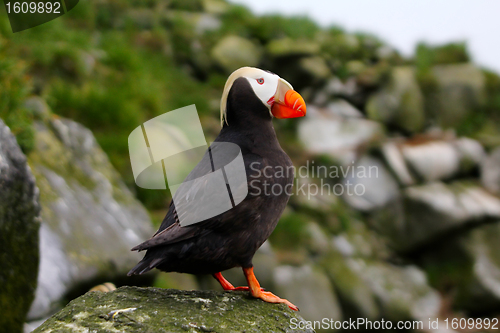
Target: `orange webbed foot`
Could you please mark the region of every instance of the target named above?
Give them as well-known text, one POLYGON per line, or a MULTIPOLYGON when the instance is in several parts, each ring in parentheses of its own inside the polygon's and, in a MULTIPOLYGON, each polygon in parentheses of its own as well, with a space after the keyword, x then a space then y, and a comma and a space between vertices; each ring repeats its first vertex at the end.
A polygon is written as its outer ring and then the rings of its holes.
POLYGON ((248 283, 250 292, 253 297, 261 299, 266 302, 273 303, 283 303, 287 305, 291 309, 295 311, 299 311, 299 308, 287 300, 279 297, 270 292, 263 290, 260 285, 253 272, 253 267, 249 268, 243 268, 244 273, 248 283))

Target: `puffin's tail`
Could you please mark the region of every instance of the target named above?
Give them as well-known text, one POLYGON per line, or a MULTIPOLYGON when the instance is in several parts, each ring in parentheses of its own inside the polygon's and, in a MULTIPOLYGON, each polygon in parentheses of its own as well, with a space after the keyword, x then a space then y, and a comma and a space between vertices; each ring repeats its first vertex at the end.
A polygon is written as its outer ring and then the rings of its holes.
POLYGON ((145 273, 151 270, 159 265, 163 260, 164 259, 158 258, 149 258, 145 257, 133 268, 127 273, 128 276, 135 275, 140 275, 145 273))

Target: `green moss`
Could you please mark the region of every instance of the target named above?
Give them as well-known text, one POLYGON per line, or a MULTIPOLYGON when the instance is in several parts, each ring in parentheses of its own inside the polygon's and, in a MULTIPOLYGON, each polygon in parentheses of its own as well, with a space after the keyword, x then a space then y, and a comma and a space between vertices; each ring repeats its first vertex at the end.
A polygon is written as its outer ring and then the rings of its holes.
POLYGON ((278 15, 266 15, 257 18, 251 26, 251 31, 253 36, 264 42, 285 37, 288 37, 292 39, 303 39, 310 40, 314 39, 316 33, 320 30, 317 24, 309 18, 297 16, 293 17, 285 17, 278 15))
POLYGON ((470 60, 466 44, 464 43, 451 43, 439 46, 430 46, 424 43, 417 44, 416 55, 416 60, 417 66, 424 66, 428 67, 432 65, 443 64, 449 64, 469 62, 470 60))
POLYGON ((308 236, 306 229, 309 218, 303 214, 297 213, 290 213, 282 216, 276 228, 269 238, 274 247, 285 249, 291 249, 299 247, 307 242, 308 236))
POLYGON ((23 100, 27 97, 31 90, 31 81, 26 75, 26 67, 23 62, 8 58, 5 55, 6 49, 9 45, 2 46, 2 40, 0 35, 0 119, 3 119, 14 135, 24 152, 28 152, 33 148, 34 144, 33 115, 30 111, 23 106, 23 100))
POLYGON ((295 330, 290 327, 290 319, 294 318, 299 321, 303 320, 298 314, 282 304, 270 304, 250 297, 247 292, 184 291, 169 289, 123 287, 109 293, 95 292, 90 292, 69 303, 65 308, 50 318, 34 331, 35 333, 92 331, 107 332, 218 332, 270 332, 274 331, 299 332, 313 332, 311 331, 295 330))
POLYGON ((456 130, 459 135, 472 137, 477 139, 487 146, 496 146, 500 140, 500 77, 495 73, 488 71, 482 71, 485 77, 486 95, 486 100, 484 104, 476 108, 473 112, 469 113, 465 119, 459 125, 456 130))

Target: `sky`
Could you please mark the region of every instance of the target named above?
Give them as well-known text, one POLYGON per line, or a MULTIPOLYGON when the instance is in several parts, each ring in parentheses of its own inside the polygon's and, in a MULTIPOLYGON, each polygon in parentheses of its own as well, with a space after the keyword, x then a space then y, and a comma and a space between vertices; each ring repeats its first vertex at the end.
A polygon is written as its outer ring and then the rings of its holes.
POLYGON ((474 62, 486 68, 500 73, 500 0, 343 0, 230 0, 230 2, 242 4, 248 7, 256 14, 273 13, 279 13, 285 15, 304 15, 310 17, 323 26, 337 25, 349 32, 368 32, 378 37, 402 53, 407 56, 413 55, 417 43, 423 41, 432 45, 446 43, 454 41, 465 41, 474 62))

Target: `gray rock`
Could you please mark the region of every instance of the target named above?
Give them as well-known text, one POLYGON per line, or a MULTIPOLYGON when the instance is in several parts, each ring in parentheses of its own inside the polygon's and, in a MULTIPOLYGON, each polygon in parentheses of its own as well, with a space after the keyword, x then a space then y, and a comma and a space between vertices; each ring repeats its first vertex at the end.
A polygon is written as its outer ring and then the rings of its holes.
POLYGON ((376 296, 381 305, 382 313, 384 318, 401 319, 409 318, 421 320, 426 320, 438 316, 441 305, 441 300, 439 294, 429 286, 425 273, 416 266, 406 266, 402 267, 380 262, 376 263, 366 264, 360 261, 354 261, 352 267, 359 274, 363 276, 365 281, 376 296))
POLYGON ((174 10, 166 12, 166 19, 170 20, 175 23, 175 20, 179 20, 183 22, 186 26, 186 30, 193 33, 192 38, 196 35, 202 35, 207 32, 219 29, 222 24, 220 20, 215 14, 198 12, 193 12, 178 10, 174 10))
POLYGON ((412 169, 426 182, 451 178, 460 172, 460 153, 453 145, 445 141, 429 141, 422 144, 406 144, 401 147, 402 154, 410 167, 412 169))
POLYGON ((309 237, 309 240, 307 244, 307 247, 310 253, 317 255, 318 254, 323 254, 329 251, 329 241, 327 235, 324 231, 316 222, 310 221, 306 227, 306 231, 309 237))
POLYGON ((346 232, 334 237, 331 251, 322 259, 322 264, 335 286, 347 315, 352 318, 362 317, 372 320, 379 318, 390 320, 413 319, 425 320, 438 314, 441 302, 439 295, 428 284, 425 274, 415 266, 398 266, 387 263, 386 258, 391 255, 383 239, 377 234, 367 228, 363 223, 354 221, 346 232))
POLYGON ((113 280, 124 277, 126 273, 143 256, 129 251, 131 247, 150 237, 153 231, 147 212, 128 190, 89 130, 71 120, 55 119, 48 123, 36 122, 36 148, 28 155, 28 161, 36 178, 41 193, 42 221, 40 236, 40 266, 36 296, 29 313, 29 319, 37 319, 50 314, 68 292, 84 283, 113 280))
POLYGON ((333 95, 337 95, 344 96, 348 97, 353 96, 359 92, 359 88, 355 77, 351 77, 344 82, 342 82, 338 77, 334 77, 329 79, 324 89, 327 94, 333 95))
POLYGON ((386 142, 382 147, 382 152, 388 164, 398 179, 400 183, 407 186, 415 184, 418 179, 428 182, 439 180, 451 179, 460 175, 464 175, 469 174, 478 167, 484 158, 485 154, 484 150, 480 143, 472 139, 466 138, 452 138, 416 138, 410 139, 404 142, 392 141, 386 142))
POLYGON ((314 79, 318 79, 320 80, 325 79, 331 76, 331 72, 328 66, 323 58, 319 56, 310 56, 312 57, 307 57, 300 59, 299 63, 300 67, 314 79))
POLYGON ((387 141, 382 145, 381 150, 385 160, 395 175, 398 180, 400 184, 407 186, 412 185, 416 182, 409 169, 403 155, 396 142, 391 141, 387 141))
POLYGON ((160 333, 175 332, 257 332, 315 332, 311 330, 294 329, 293 323, 298 323, 303 321, 302 317, 283 304, 271 304, 249 297, 247 292, 184 291, 168 289, 127 287, 123 287, 109 293, 97 292, 90 292, 72 301, 65 308, 42 324, 34 333, 65 332, 92 332, 96 331, 105 333, 120 332, 156 332, 160 333))
POLYGON ((410 67, 395 67, 392 71, 389 84, 379 92, 372 95, 369 99, 366 106, 367 115, 371 119, 385 123, 394 125, 409 132, 417 132, 423 128, 425 120, 424 103, 423 96, 417 82, 414 69, 410 67))
POLYGON ((490 191, 500 196, 500 148, 497 148, 485 159, 481 166, 481 181, 483 186, 490 191))
POLYGON ((24 322, 31 303, 34 297, 37 283, 37 275, 39 258, 38 237, 40 221, 39 216, 40 208, 38 202, 38 190, 35 184, 35 180, 27 164, 26 157, 22 152, 9 128, 0 119, 0 268, 0 308, 3 312, 0 316, 0 327, 3 332, 22 332, 24 322))
POLYGON ((379 123, 364 119, 338 117, 331 114, 330 112, 310 106, 308 109, 308 116, 300 122, 298 132, 299 138, 306 150, 312 153, 327 154, 333 157, 342 165, 349 165, 356 160, 359 154, 359 150, 375 142, 383 137, 383 131, 379 123))
POLYGON ((392 255, 391 254, 386 243, 379 234, 368 228, 365 223, 355 220, 351 220, 347 229, 347 230, 338 235, 334 236, 332 240, 332 246, 344 256, 349 257, 354 257, 373 260, 385 260, 392 255))
POLYGON ((199 15, 195 28, 196 33, 200 34, 204 34, 206 32, 216 30, 220 28, 222 24, 222 23, 219 18, 218 19, 215 15, 204 13, 199 15))
POLYGON ((464 120, 469 113, 474 112, 475 108, 483 104, 485 100, 485 78, 481 70, 473 65, 468 64, 454 64, 435 66, 432 71, 437 84, 437 90, 430 106, 432 114, 440 126, 444 128, 453 127, 459 124, 464 120))
POLYGON ((24 102, 24 106, 32 111, 33 113, 38 119, 43 120, 48 120, 51 116, 51 112, 49 107, 45 101, 44 100, 44 99, 38 96, 32 96, 34 97, 27 98, 24 102))
POLYGON ((299 267, 287 266, 279 266, 275 268, 274 273, 275 287, 276 293, 279 297, 287 299, 298 307, 306 320, 317 320, 321 321, 324 317, 335 320, 341 320, 342 316, 341 308, 338 303, 335 291, 326 275, 319 268, 314 268, 310 265, 304 265, 299 267))
MULTIPOLYGON (((341 303, 346 311, 345 316, 352 318, 366 318, 373 320, 380 317, 380 310, 375 295, 369 286, 356 271, 351 268, 351 264, 352 258, 345 257, 337 251, 331 251, 328 255, 323 258, 322 264, 331 280, 338 291, 341 303)), ((351 244, 347 243, 342 245, 352 248, 351 244)))
POLYGON ((394 178, 387 170, 380 160, 368 156, 364 156, 351 166, 350 170, 346 169, 346 176, 343 181, 345 190, 343 194, 343 198, 349 205, 358 210, 365 211, 369 211, 386 206, 401 196, 398 185, 394 178))
POLYGON ((463 137, 458 139, 453 143, 458 150, 460 155, 460 168, 462 173, 468 172, 474 169, 481 164, 486 157, 486 153, 482 145, 478 141, 468 138, 463 137))
POLYGON ((211 52, 212 58, 229 73, 243 66, 257 66, 260 60, 261 52, 260 48, 249 40, 235 35, 231 35, 223 38, 215 45, 211 52))
POLYGON ((476 184, 462 181, 458 181, 450 184, 446 184, 439 182, 406 188, 404 193, 405 199, 405 219, 403 224, 394 226, 393 241, 401 248, 407 250, 428 241, 434 240, 439 236, 444 236, 446 233, 472 223, 477 223, 489 219, 500 218, 500 198, 492 195, 476 184))
POLYGON ((469 264, 467 272, 468 276, 462 278, 463 284, 459 289, 459 293, 456 298, 459 306, 473 312, 483 312, 493 311, 500 306, 500 241, 500 223, 496 223, 482 226, 476 228, 460 239, 460 243, 465 252, 466 258, 462 261, 469 264))
POLYGON ((342 99, 338 99, 329 103, 326 107, 326 111, 332 114, 333 116, 351 118, 349 117, 356 118, 362 118, 363 114, 357 109, 348 102, 342 99))

